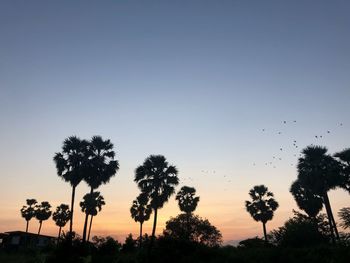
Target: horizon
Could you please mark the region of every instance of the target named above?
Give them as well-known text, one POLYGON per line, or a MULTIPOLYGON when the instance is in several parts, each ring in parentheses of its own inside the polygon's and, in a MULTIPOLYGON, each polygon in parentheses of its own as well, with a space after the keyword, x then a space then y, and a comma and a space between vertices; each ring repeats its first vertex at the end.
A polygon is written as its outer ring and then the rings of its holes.
MULTIPOLYGON (((98 188, 107 203, 93 221, 92 235, 113 236, 122 242, 129 233, 137 236, 139 225, 130 216, 129 208, 139 191, 134 180, 134 170, 151 154, 163 154, 179 171, 180 184, 176 188, 176 192, 184 185, 195 187, 200 198, 195 214, 207 219, 222 232, 224 243, 262 235, 262 224, 254 221, 245 209, 244 203, 249 197, 248 192, 255 185, 264 184, 272 191, 280 205, 272 221, 267 222, 268 232, 277 228, 293 215, 292 210, 299 210, 289 190, 291 183, 297 179, 296 165, 301 150, 310 144, 327 146, 330 155, 350 147, 349 99, 350 95, 350 50, 349 18, 350 3, 341 0, 316 2, 295 1, 283 4, 277 1, 255 1, 251 4, 234 1, 190 1, 137 3, 130 1, 96 3, 92 1, 62 1, 49 4, 45 2, 4 1, 0 3, 0 31, 2 38, 0 45, 0 120, 2 124, 0 131, 0 179, 3 188, 0 195, 0 232, 25 229, 25 222, 19 211, 27 198, 35 198, 38 202, 49 201, 53 210, 61 203, 70 204, 71 187, 57 176, 53 155, 61 150, 63 140, 72 134, 86 140, 98 134, 113 143, 120 169, 109 183, 98 188)), ((180 211, 173 195, 158 213, 157 234, 161 234, 167 220, 178 215, 180 211)), ((89 189, 83 181, 77 188, 74 222, 74 229, 81 234, 84 217, 78 203, 89 189)), ((334 214, 349 204, 349 194, 342 189, 330 191, 330 200, 334 214)), ((56 235, 58 230, 51 218, 43 223, 42 234, 56 235)), ((29 231, 35 233, 38 228, 38 220, 30 220, 29 231)), ((144 232, 151 234, 152 218, 145 223, 144 232)))

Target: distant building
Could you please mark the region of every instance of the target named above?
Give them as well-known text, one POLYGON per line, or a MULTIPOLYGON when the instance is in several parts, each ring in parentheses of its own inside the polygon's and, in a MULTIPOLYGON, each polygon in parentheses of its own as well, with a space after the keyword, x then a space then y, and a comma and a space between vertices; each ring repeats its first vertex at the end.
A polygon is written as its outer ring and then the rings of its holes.
POLYGON ((44 235, 40 235, 33 233, 27 233, 23 231, 8 231, 10 232, 0 233, 0 247, 8 249, 15 249, 25 247, 32 247, 41 248, 47 246, 47 245, 55 243, 56 238, 51 236, 44 235))

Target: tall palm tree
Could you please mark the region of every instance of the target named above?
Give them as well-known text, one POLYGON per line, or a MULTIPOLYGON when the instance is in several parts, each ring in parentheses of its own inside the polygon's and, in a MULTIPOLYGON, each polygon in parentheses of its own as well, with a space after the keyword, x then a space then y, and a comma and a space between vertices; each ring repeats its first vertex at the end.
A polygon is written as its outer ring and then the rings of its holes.
POLYGON ((339 162, 327 153, 327 148, 320 146, 309 146, 302 150, 303 156, 299 158, 298 167, 298 179, 301 184, 313 192, 314 194, 322 197, 326 210, 332 238, 335 243, 334 234, 339 240, 339 236, 338 232, 332 211, 328 195, 328 191, 342 185, 343 181, 343 177, 341 175, 341 168, 339 162))
POLYGON ((343 184, 340 186, 350 193, 350 148, 348 148, 344 150, 335 154, 334 156, 340 161, 342 168, 343 184))
POLYGON ((263 185, 257 185, 252 188, 249 192, 250 198, 251 196, 252 201, 245 201, 246 210, 248 211, 255 221, 259 221, 262 222, 265 241, 267 243, 266 222, 272 220, 274 213, 279 206, 277 202, 274 198, 273 192, 268 191, 267 187, 263 185))
POLYGON ((311 218, 315 219, 318 214, 321 210, 323 206, 323 200, 321 196, 317 195, 314 193, 309 189, 301 185, 301 183, 297 180, 292 183, 290 190, 298 206, 301 210, 305 211, 307 215, 311 218))
POLYGON ((139 245, 141 248, 142 244, 142 227, 144 222, 149 220, 150 216, 152 212, 152 208, 149 202, 148 196, 142 193, 134 200, 130 209, 131 216, 135 221, 140 223, 140 232, 139 245))
POLYGON ((57 206, 56 210, 53 214, 52 217, 55 222, 55 224, 59 227, 58 240, 58 241, 60 240, 61 230, 71 218, 71 211, 69 210, 69 206, 65 204, 61 204, 60 206, 57 206))
MULTIPOLYGON (((115 175, 119 168, 119 164, 117 160, 115 160, 115 153, 113 150, 113 145, 110 140, 103 140, 101 136, 93 136, 91 140, 88 145, 87 158, 88 159, 87 164, 88 169, 86 175, 85 173, 84 181, 88 184, 91 189, 90 193, 93 193, 94 189, 97 189, 100 185, 108 183, 111 178, 115 175)), ((88 220, 89 214, 86 214, 85 219, 83 235, 83 241, 86 241, 86 236, 88 220)), ((92 215, 91 218, 92 221, 92 215)))
POLYGON ((192 187, 187 186, 183 186, 177 194, 176 196, 176 200, 178 200, 178 203, 180 210, 186 214, 187 222, 187 237, 190 237, 190 218, 192 214, 196 208, 200 199, 201 198, 195 196, 196 192, 196 189, 192 187))
POLYGON ((99 210, 100 212, 101 210, 103 205, 105 205, 104 198, 100 193, 101 192, 94 192, 86 194, 83 198, 83 201, 80 202, 80 206, 82 211, 83 212, 87 215, 91 216, 90 224, 88 234, 87 241, 89 241, 92 223, 93 217, 97 215, 99 210))
POLYGON ((20 211, 22 216, 26 221, 26 234, 28 233, 29 223, 30 220, 34 217, 35 217, 35 206, 37 203, 38 202, 34 199, 27 199, 26 202, 27 205, 23 206, 20 211))
POLYGON ((154 212, 154 219, 151 239, 150 248, 151 248, 154 242, 157 221, 157 217, 158 209, 161 209, 175 191, 175 187, 179 182, 178 175, 177 177, 178 171, 176 167, 168 164, 165 157, 161 155, 151 155, 145 159, 144 163, 135 170, 135 177, 134 181, 138 184, 138 186, 142 193, 147 194, 150 199, 150 203, 152 208, 154 212))
POLYGON ((75 136, 71 136, 64 140, 62 148, 62 152, 56 153, 53 159, 56 165, 57 173, 64 181, 69 182, 72 187, 71 202, 71 214, 69 231, 72 235, 73 229, 73 222, 74 208, 75 194, 76 188, 82 180, 86 171, 86 154, 88 143, 86 140, 82 140, 75 136))
POLYGON ((48 201, 44 201, 40 204, 36 205, 35 214, 36 219, 39 220, 39 224, 38 235, 40 235, 41 230, 43 221, 44 221, 50 218, 51 214, 52 214, 51 209, 50 211, 51 206, 48 201))

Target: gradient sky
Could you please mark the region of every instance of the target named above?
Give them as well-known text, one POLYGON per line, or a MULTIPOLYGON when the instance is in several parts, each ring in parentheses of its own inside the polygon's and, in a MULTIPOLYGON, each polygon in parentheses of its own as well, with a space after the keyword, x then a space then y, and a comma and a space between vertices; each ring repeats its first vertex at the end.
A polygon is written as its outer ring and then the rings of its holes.
MULTIPOLYGON (((27 198, 35 198, 39 201, 47 200, 55 207, 61 203, 70 203, 71 188, 57 176, 52 158, 55 152, 60 151, 64 139, 72 134, 87 139, 94 135, 100 135, 113 141, 121 168, 110 183, 100 188, 107 204, 94 221, 92 235, 111 235, 122 240, 130 232, 137 234, 139 225, 130 218, 129 207, 139 192, 133 180, 135 168, 150 154, 162 154, 179 169, 180 185, 195 186, 201 199, 196 213, 207 218, 222 231, 225 241, 262 235, 262 227, 251 218, 243 206, 251 186, 264 183, 273 191, 280 206, 273 220, 267 224, 269 230, 282 225, 296 207, 288 188, 297 175, 295 167, 300 149, 312 143, 327 146, 331 153, 350 147, 350 31, 350 1, 95 1, 28 1, 2 0, 0 4, 0 217, 0 231, 25 230, 25 221, 20 216, 19 210, 27 198), (298 148, 293 147, 293 140, 297 141, 298 148)), ((160 212, 157 233, 161 233, 167 219, 178 214, 179 210, 173 196, 160 212)), ((341 189, 329 193, 335 214, 341 207, 349 206, 350 196, 341 189)), ((78 202, 89 189, 83 182, 77 189, 75 228, 81 233, 84 216, 79 210, 78 202)), ((58 230, 51 219, 43 224, 42 233, 55 235, 58 230)), ((30 231, 37 232, 39 222, 31 220, 30 231)), ((146 222, 145 231, 150 232, 152 220, 146 222)))

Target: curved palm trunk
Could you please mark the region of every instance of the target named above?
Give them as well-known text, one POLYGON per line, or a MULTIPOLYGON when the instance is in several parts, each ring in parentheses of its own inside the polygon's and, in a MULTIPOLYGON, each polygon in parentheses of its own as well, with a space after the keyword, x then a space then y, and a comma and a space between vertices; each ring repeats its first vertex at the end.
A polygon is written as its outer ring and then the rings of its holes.
POLYGON ((42 225, 42 221, 40 221, 39 226, 38 235, 40 235, 42 225))
POLYGON ((142 246, 142 231, 143 223, 140 222, 140 233, 139 244, 139 248, 143 247, 142 246))
MULTIPOLYGON (((83 233, 83 242, 87 242, 86 241, 87 227, 89 215, 86 213, 85 218, 83 233)), ((91 194, 93 193, 93 189, 92 187, 90 192, 91 194)))
POLYGON ((59 227, 58 238, 57 244, 59 242, 61 233, 61 227, 59 227))
POLYGON ((155 239, 155 235, 157 220, 157 210, 159 209, 154 209, 154 219, 152 233, 150 245, 149 249, 150 249, 154 246, 153 245, 155 239))
POLYGON ((263 230, 265 242, 266 244, 268 242, 266 230, 266 223, 263 222, 263 230))
POLYGON ((29 224, 29 220, 27 220, 26 223, 26 235, 28 232, 29 224))
POLYGON ((339 235, 336 227, 335 222, 331 208, 330 203, 327 192, 325 193, 324 193, 323 197, 326 210, 331 233, 331 238, 333 243, 335 243, 335 235, 339 240, 339 235))
POLYGON ((90 223, 89 228, 87 240, 89 243, 91 229, 92 225, 93 217, 95 217, 91 215, 90 223))

